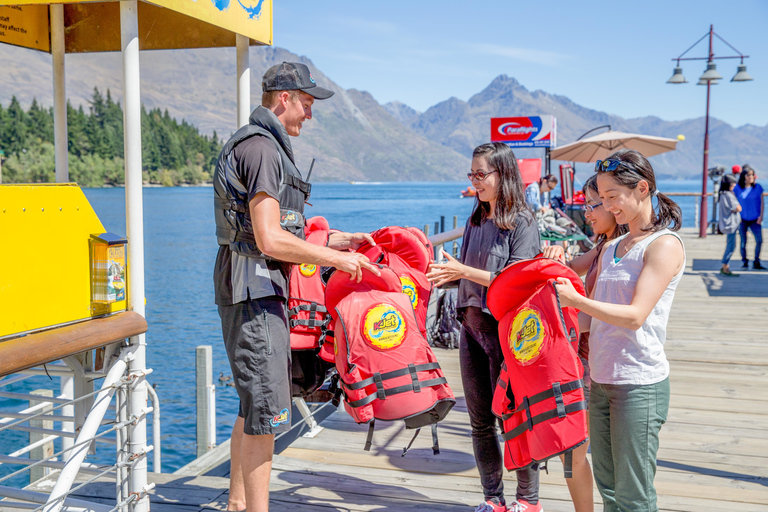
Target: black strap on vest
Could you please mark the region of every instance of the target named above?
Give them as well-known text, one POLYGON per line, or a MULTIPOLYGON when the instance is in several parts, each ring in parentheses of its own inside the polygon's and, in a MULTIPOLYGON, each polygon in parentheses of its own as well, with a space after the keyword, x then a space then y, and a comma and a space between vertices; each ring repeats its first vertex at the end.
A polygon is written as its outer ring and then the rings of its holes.
POLYGON ((559 417, 564 417, 565 415, 570 414, 587 409, 587 404, 584 400, 568 405, 564 407, 564 414, 560 416, 556 409, 551 410, 532 417, 528 408, 528 421, 522 423, 513 429, 503 434, 501 438, 505 441, 508 441, 520 435, 526 431, 533 430, 533 427, 538 424, 559 417))
POLYGON ((421 430, 421 428, 417 428, 415 432, 407 446, 403 449, 403 454, 402 452, 401 457, 405 457, 406 454, 408 450, 409 450, 416 438, 419 434, 421 430))
POLYGON ((564 478, 573 478, 572 463, 573 450, 568 450, 564 455, 564 478))
POLYGON ((534 426, 540 423, 556 418, 562 418, 569 414, 587 409, 587 402, 583 400, 567 405, 564 404, 563 393, 576 390, 583 387, 583 380, 579 379, 562 385, 556 381, 551 388, 530 397, 524 397, 519 407, 512 412, 503 415, 502 418, 505 422, 515 414, 524 410, 526 411, 526 421, 509 431, 502 434, 502 438, 506 441, 510 440, 520 435, 526 431, 533 430, 534 426), (530 408, 531 406, 551 398, 555 398, 556 404, 555 408, 532 417, 530 408))
MULTIPOLYGON (((433 444, 432 448, 434 456, 440 454, 437 432, 437 423, 433 423, 431 426, 431 431, 433 444)), ((407 446, 403 450, 401 457, 405 456, 407 452, 411 447, 416 438, 419 434, 422 428, 417 428, 413 436, 407 446)))
POLYGON ((557 382, 552 385, 552 387, 545 390, 530 397, 523 397, 521 404, 518 408, 513 411, 506 413, 502 416, 502 420, 507 420, 515 414, 530 407, 542 401, 552 398, 559 400, 558 407, 558 412, 562 403, 562 394, 576 390, 585 387, 582 378, 565 384, 557 382))
MULTIPOLYGON (((289 315, 289 325, 291 329, 297 326, 305 326, 309 328, 320 328, 320 334, 318 338, 318 343, 322 344, 328 336, 333 337, 333 332, 327 328, 332 320, 327 308, 323 305, 315 302, 309 302, 309 304, 300 304, 292 308, 288 311, 289 315), (301 311, 308 311, 310 319, 301 319, 295 318, 301 311), (316 319, 319 313, 320 320, 316 319)), ((303 299, 295 299, 298 300, 305 300, 303 299)))
POLYGON ((372 445, 372 439, 375 426, 375 419, 372 419, 369 424, 369 428, 364 449, 366 451, 370 451, 370 449, 372 445))
POLYGON ((375 373, 372 377, 351 384, 347 384, 342 380, 340 381, 342 388, 351 391, 362 389, 371 385, 376 385, 376 392, 370 394, 359 400, 348 402, 348 405, 354 408, 362 407, 371 403, 377 399, 383 400, 391 396, 407 392, 420 392, 422 388, 438 386, 447 383, 446 377, 441 377, 425 380, 419 380, 417 372, 439 369, 440 367, 438 362, 419 365, 408 364, 408 367, 384 373, 375 373), (407 375, 411 375, 412 381, 408 384, 387 389, 384 388, 383 381, 407 375))

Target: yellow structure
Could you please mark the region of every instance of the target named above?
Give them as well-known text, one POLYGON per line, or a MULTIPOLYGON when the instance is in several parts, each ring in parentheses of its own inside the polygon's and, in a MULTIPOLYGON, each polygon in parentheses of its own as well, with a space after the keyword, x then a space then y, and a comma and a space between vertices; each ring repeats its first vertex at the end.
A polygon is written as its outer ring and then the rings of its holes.
MULTIPOLYGON (((140 50, 193 48, 235 46, 235 34, 241 34, 250 38, 250 44, 272 45, 272 0, 155 0, 151 2, 138 1, 139 44, 140 50)), ((0 42, 47 52, 51 51, 49 4, 64 4, 65 53, 121 51, 120 1, 88 2, 80 0, 55 1, 47 0, 0 0, 0 42)))
POLYGON ((98 304, 91 301, 91 266, 89 252, 91 236, 103 233, 105 229, 80 188, 74 184, 45 184, 41 185, 0 185, 0 238, 3 248, 0 255, 0 337, 91 318, 127 308, 125 300, 108 304, 98 304))

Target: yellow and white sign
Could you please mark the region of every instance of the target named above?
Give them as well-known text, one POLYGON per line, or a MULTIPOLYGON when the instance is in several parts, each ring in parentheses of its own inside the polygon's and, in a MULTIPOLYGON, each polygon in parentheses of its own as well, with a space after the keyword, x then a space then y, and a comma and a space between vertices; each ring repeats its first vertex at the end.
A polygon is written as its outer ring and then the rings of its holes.
POLYGON ((0 10, 0 43, 3 43, 50 52, 49 22, 49 10, 47 5, 1 5, 0 10))

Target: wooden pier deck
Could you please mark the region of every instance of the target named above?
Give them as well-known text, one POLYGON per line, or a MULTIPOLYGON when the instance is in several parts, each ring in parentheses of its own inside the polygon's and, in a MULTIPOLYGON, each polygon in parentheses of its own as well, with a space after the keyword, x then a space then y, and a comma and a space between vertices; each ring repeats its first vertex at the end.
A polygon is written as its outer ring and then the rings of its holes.
MULTIPOLYGON (((718 275, 725 237, 713 236, 701 241, 692 230, 683 230, 688 256, 687 270, 676 295, 666 348, 671 364, 671 405, 668 422, 662 430, 656 481, 662 511, 692 511, 715 510, 768 511, 768 273, 749 271, 734 279, 718 275)), ((440 350, 436 352, 459 402, 439 429, 441 455, 432 455, 429 431, 422 432, 405 458, 400 456, 411 435, 399 424, 377 424, 372 451, 362 451, 368 427, 355 424, 343 410, 333 412, 322 424, 324 430, 314 439, 299 438, 275 457, 271 485, 272 510, 318 511, 469 511, 481 501, 480 484, 472 453, 468 418, 459 375, 458 351, 440 350)), ((152 495, 153 512, 181 512, 225 510, 227 495, 227 446, 220 447, 218 451, 174 474, 152 474, 150 479, 158 484, 152 495)), ((573 510, 559 461, 550 462, 549 474, 542 474, 541 497, 545 509, 551 512, 573 510)), ((114 483, 105 481, 90 485, 79 495, 114 499, 114 483)), ((508 497, 514 495, 514 476, 505 476, 508 497)), ((596 510, 601 510, 599 495, 594 491, 596 510)), ((738 259, 733 261, 734 270, 740 266, 738 259)))

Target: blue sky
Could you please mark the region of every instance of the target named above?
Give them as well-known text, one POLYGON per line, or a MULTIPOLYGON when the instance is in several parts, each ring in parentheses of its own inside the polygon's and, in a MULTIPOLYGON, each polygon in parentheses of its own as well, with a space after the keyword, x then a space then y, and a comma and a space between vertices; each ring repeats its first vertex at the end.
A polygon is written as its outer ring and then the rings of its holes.
MULTIPOLYGON (((682 120, 705 115, 706 87, 694 85, 707 65, 703 60, 681 64, 689 84, 667 85, 675 64, 671 61, 714 26, 714 31, 749 58, 745 62, 754 82, 731 83, 738 60, 715 61, 724 80, 712 88, 711 115, 734 125, 768 125, 768 1, 656 1, 552 1, 548 2, 393 0, 387 2, 274 0, 274 44, 310 58, 320 69, 341 86, 369 91, 380 103, 399 100, 421 111, 452 96, 465 100, 486 87, 500 73, 512 76, 528 89, 563 95, 586 107, 628 118, 655 115, 666 120, 682 120)), ((734 55, 734 51, 715 38, 714 55, 734 55)), ((704 41, 686 56, 706 57, 708 48, 704 41)))

